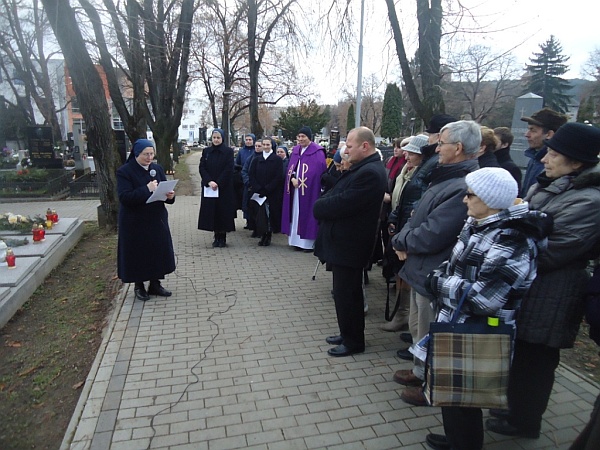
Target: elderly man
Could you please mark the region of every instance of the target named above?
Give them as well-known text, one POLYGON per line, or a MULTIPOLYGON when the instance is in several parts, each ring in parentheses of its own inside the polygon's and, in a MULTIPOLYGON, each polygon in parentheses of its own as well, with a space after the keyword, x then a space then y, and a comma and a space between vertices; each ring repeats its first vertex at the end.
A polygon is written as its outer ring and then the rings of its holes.
POLYGON ((363 290, 362 286, 363 270, 368 264, 376 239, 379 216, 386 187, 386 173, 375 147, 375 138, 373 132, 364 126, 349 131, 345 151, 350 168, 342 173, 337 183, 323 196, 316 201, 313 208, 314 217, 319 221, 319 230, 315 244, 315 255, 321 260, 331 264, 333 275, 333 293, 340 335, 327 337, 326 342, 336 346, 328 350, 329 356, 340 357, 363 352, 365 348, 364 327, 365 327, 363 290))
MULTIPOLYGON (((463 201, 466 191, 465 176, 478 168, 477 155, 481 141, 480 125, 473 121, 460 121, 446 124, 441 130, 437 144, 438 166, 432 170, 430 177, 431 182, 406 225, 392 238, 392 244, 400 260, 407 260, 398 275, 411 286, 411 297, 409 325, 414 342, 421 340, 429 331, 429 325, 434 319, 434 312, 430 305, 431 298, 425 288, 425 282, 428 274, 448 258, 467 216, 467 208, 463 201)), ((401 393, 401 399, 408 403, 419 406, 426 404, 421 387, 425 377, 423 361, 415 357, 413 370, 399 370, 393 375, 395 381, 408 387, 401 393)))

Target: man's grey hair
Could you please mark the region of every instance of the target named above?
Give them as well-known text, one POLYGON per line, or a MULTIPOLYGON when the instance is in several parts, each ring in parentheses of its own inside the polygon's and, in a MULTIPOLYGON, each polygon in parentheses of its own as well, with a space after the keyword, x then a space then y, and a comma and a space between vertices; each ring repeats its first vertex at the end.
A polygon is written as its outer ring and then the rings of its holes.
POLYGON ((441 134, 444 130, 448 130, 448 135, 449 143, 462 143, 464 153, 468 155, 476 154, 479 151, 482 140, 480 126, 477 122, 468 120, 463 120, 446 124, 440 131, 441 134))

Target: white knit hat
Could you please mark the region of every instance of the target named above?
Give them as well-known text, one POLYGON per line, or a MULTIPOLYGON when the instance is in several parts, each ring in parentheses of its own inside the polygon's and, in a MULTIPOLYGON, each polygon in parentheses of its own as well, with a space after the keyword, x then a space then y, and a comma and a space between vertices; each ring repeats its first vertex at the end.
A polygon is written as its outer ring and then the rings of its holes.
POLYGON ((428 144, 428 135, 418 135, 412 137, 409 144, 401 148, 403 150, 414 153, 421 154, 421 147, 422 147, 428 144))
POLYGON ((489 208, 501 210, 508 208, 513 205, 518 193, 517 182, 507 170, 495 167, 486 167, 468 174, 465 179, 467 185, 489 208))

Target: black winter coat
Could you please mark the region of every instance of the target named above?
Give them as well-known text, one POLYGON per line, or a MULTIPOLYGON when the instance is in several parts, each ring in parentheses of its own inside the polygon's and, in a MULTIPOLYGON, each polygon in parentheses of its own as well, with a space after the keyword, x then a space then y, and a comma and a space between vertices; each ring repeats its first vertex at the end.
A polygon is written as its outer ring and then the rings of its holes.
POLYGON ((375 153, 356 164, 342 174, 333 188, 315 202, 313 209, 314 216, 319 222, 319 230, 315 245, 314 254, 322 261, 333 264, 354 268, 363 268, 367 266, 373 251, 377 234, 379 216, 387 183, 385 168, 382 164, 379 155, 375 153))
POLYGON ((202 188, 200 210, 198 224, 198 229, 202 230, 223 232, 224 231, 234 231, 235 227, 234 220, 236 216, 236 205, 235 201, 233 179, 234 161, 233 150, 223 144, 216 146, 212 146, 204 149, 199 166, 199 170, 202 180, 202 188), (214 181, 218 184, 219 198, 205 198, 203 190, 210 181, 214 181))
POLYGON ((283 185, 284 181, 283 170, 283 161, 273 150, 266 160, 262 154, 257 154, 252 160, 249 171, 249 181, 250 187, 253 193, 257 193, 262 196, 266 196, 269 204, 271 231, 277 233, 281 231, 281 220, 283 196, 283 185))
POLYGON ((510 155, 510 146, 498 150, 494 153, 499 165, 510 173, 517 182, 518 186, 519 192, 521 191, 522 173, 521 169, 517 165, 512 159, 510 155))
POLYGON ((163 279, 165 275, 172 272, 176 269, 172 240, 168 222, 168 213, 164 205, 166 203, 173 204, 175 199, 164 202, 158 201, 147 204, 147 200, 152 194, 146 186, 151 180, 165 181, 166 177, 162 167, 157 164, 152 163, 147 171, 132 158, 117 170, 117 186, 120 205, 118 219, 118 275, 121 280, 126 283, 163 279), (153 178, 149 172, 156 170, 156 174, 153 178))

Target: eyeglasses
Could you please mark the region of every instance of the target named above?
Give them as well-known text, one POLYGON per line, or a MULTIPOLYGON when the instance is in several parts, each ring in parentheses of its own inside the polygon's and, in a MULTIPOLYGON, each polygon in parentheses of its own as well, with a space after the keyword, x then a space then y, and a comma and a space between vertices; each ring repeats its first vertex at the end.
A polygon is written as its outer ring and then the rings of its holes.
POLYGON ((471 192, 466 192, 465 196, 469 199, 471 199, 473 197, 478 197, 475 193, 471 192))
POLYGON ((440 140, 440 141, 437 142, 437 147, 440 147, 447 144, 454 145, 459 143, 457 142, 444 142, 440 140))

